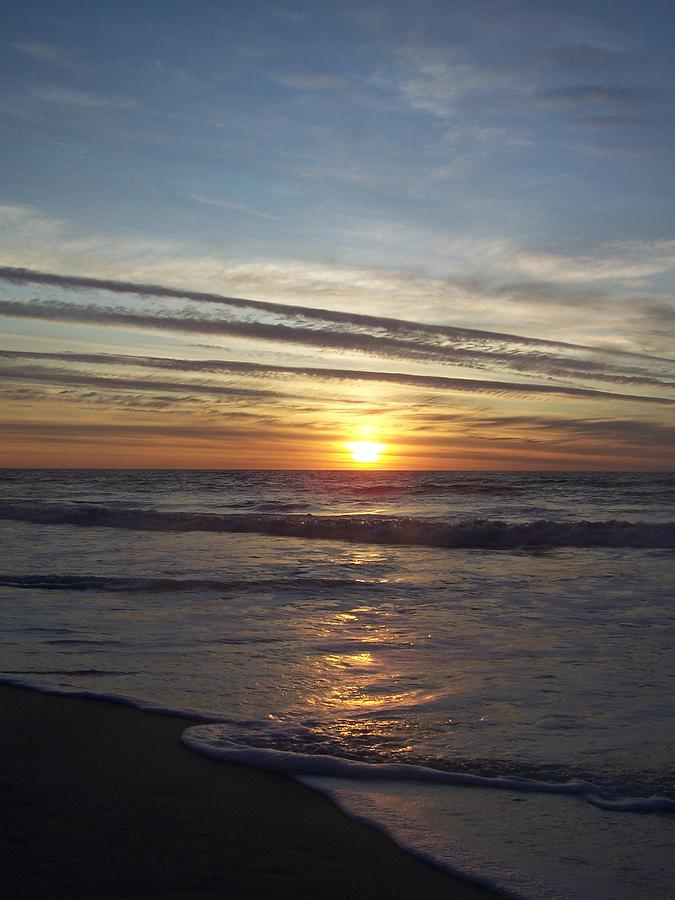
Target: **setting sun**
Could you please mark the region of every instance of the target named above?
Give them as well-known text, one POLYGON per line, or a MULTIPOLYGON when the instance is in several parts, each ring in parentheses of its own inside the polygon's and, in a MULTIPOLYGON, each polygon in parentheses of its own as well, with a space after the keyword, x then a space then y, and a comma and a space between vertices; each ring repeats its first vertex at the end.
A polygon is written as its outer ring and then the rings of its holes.
POLYGON ((346 445, 353 461, 362 464, 376 463, 384 449, 384 445, 369 441, 350 442, 346 445))

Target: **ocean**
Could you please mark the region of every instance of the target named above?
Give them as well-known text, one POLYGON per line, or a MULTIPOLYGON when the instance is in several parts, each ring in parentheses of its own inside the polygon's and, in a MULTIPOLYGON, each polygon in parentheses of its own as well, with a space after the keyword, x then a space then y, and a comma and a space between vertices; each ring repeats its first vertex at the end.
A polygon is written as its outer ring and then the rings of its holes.
POLYGON ((83 693, 196 716, 204 723, 185 730, 186 746, 211 756, 284 771, 328 795, 348 813, 376 824, 404 846, 446 868, 528 900, 675 898, 675 513, 674 473, 576 473, 16 470, 0 472, 0 669, 3 680, 52 691, 83 693))

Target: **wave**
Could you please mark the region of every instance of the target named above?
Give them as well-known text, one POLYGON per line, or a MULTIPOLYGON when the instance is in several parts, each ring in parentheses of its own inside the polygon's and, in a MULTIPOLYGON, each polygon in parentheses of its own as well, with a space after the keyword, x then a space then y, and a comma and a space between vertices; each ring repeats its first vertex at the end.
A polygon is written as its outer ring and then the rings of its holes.
POLYGON ((258 512, 269 513, 267 512, 278 513, 284 513, 303 512, 307 510, 309 504, 303 503, 297 503, 273 501, 262 501, 255 504, 255 508, 258 512))
POLYGON ((410 545, 443 548, 514 550, 523 548, 590 547, 655 549, 675 549, 675 522, 579 521, 564 522, 545 520, 518 522, 483 519, 449 520, 373 515, 358 516, 268 515, 251 513, 225 514, 166 511, 143 508, 123 508, 91 504, 53 503, 26 503, 11 501, 0 507, 0 519, 50 525, 54 524, 164 532, 252 533, 309 539, 313 538, 390 545, 410 545))
POLYGON ((413 488, 412 490, 405 487, 394 485, 367 485, 369 486, 355 487, 351 488, 352 493, 368 497, 373 495, 373 497, 403 495, 418 493, 413 488))
POLYGON ((363 579, 303 577, 243 579, 230 580, 190 578, 183 579, 139 577, 81 575, 0 575, 0 587, 9 587, 25 589, 82 591, 133 592, 172 592, 202 590, 228 591, 233 590, 286 588, 290 587, 298 589, 306 588, 312 590, 357 587, 367 585, 377 585, 378 581, 367 581, 363 579))
POLYGON ((401 485, 369 485, 350 488, 351 492, 360 496, 375 497, 385 497, 398 495, 402 497, 434 495, 439 494, 445 496, 455 493, 500 494, 508 494, 523 490, 524 486, 505 483, 506 482, 494 483, 486 481, 474 480, 472 481, 463 481, 441 482, 436 481, 415 483, 411 482, 401 485))
POLYGON ((476 787, 527 793, 540 793, 578 797, 606 811, 659 812, 675 812, 675 800, 665 796, 631 797, 612 795, 603 787, 582 779, 567 781, 547 781, 520 777, 490 776, 461 771, 448 771, 407 763, 370 762, 316 753, 297 752, 292 750, 248 745, 240 742, 237 735, 229 736, 229 726, 223 729, 221 724, 200 724, 186 729, 181 738, 186 746, 207 756, 227 762, 269 770, 297 778, 315 776, 372 781, 413 781, 419 783, 476 787))
MULTIPOLYGON (((457 482, 449 485, 444 490, 450 493, 504 494, 509 494, 525 490, 525 486, 513 484, 503 484, 457 482)), ((436 492, 438 489, 437 485, 426 488, 426 492, 436 492)))
POLYGON ((5 674, 10 676, 15 675, 63 676, 84 677, 103 677, 126 676, 133 674, 127 670, 111 670, 90 668, 84 669, 69 669, 37 670, 5 670, 5 674))
MULTIPOLYGON (((6 673, 0 673, 0 683, 48 694, 96 700, 128 706, 151 713, 170 715, 192 721, 181 736, 182 742, 189 748, 204 755, 227 762, 273 771, 298 779, 314 776, 371 781, 409 781, 431 784, 476 787, 527 793, 539 793, 578 797, 604 810, 614 812, 675 813, 675 799, 664 796, 622 796, 610 793, 606 788, 583 779, 556 781, 520 777, 477 774, 466 771, 448 771, 417 764, 362 761, 318 752, 300 752, 290 749, 256 745, 270 742, 268 732, 276 726, 268 720, 236 720, 217 714, 195 709, 177 709, 126 695, 41 684, 15 676, 26 674, 35 675, 44 673, 6 673)), ((291 745, 299 743, 291 737, 291 745)))

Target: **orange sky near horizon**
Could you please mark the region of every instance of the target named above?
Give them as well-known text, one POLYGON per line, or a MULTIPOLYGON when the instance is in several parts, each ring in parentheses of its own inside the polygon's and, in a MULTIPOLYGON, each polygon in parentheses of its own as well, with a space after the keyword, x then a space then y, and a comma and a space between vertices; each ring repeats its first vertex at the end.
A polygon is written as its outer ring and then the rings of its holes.
POLYGON ((72 328, 72 351, 54 352, 49 323, 28 324, 34 329, 27 352, 29 334, 13 336, 17 348, 0 361, 6 378, 0 415, 0 466, 7 468, 140 468, 187 469, 566 470, 668 469, 673 466, 668 444, 670 407, 646 394, 633 397, 587 386, 550 392, 556 385, 533 380, 512 382, 495 368, 503 382, 484 381, 465 367, 424 363, 393 369, 391 360, 345 359, 335 353, 321 357, 326 373, 295 348, 265 343, 240 345, 236 358, 251 361, 241 369, 227 370, 211 345, 187 362, 190 344, 176 357, 159 357, 162 335, 145 332, 143 352, 130 354, 130 340, 122 345, 119 332, 100 325, 97 353, 79 353, 76 324, 72 328), (376 461, 356 462, 349 444, 370 441, 383 447, 376 461), (371 378, 376 362, 383 367, 382 378, 371 378), (459 380, 446 382, 438 371, 455 374, 459 380), (369 378, 359 381, 359 361, 369 378))

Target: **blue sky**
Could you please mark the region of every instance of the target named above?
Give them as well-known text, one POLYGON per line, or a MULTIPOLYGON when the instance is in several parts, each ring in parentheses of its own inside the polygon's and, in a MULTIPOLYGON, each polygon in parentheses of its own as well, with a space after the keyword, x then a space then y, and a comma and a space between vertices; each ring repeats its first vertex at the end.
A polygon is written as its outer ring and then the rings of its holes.
MULTIPOLYGON (((340 4, 336 3, 68 3, 12 2, 5 13, 0 61, 0 264, 70 276, 140 282, 336 311, 483 330, 498 355, 498 333, 596 347, 618 383, 617 351, 667 358, 673 354, 675 235, 673 181, 675 7, 665 2, 517 2, 340 4)), ((121 345, 146 353, 200 357, 215 350, 276 364, 318 365, 326 361, 295 340, 273 343, 201 346, 148 324, 147 296, 114 300, 144 310, 145 324, 114 326, 108 323, 25 316, 13 306, 2 315, 6 349, 76 352, 90 345, 112 354, 121 345)), ((339 345, 330 367, 381 369, 464 377, 466 365, 378 357, 372 347, 364 359, 339 345)), ((10 279, 1 290, 8 303, 105 304, 105 291, 42 284, 40 292, 10 279)), ((186 298, 176 315, 204 315, 196 300, 186 298)), ((664 381, 664 362, 638 365, 664 381)), ((598 389, 576 372, 567 385, 598 389)), ((524 371, 521 363, 517 377, 542 378, 541 367, 524 371)), ((517 340, 508 344, 512 359, 523 353, 517 340)), ((621 421, 643 421, 631 410, 621 421)))

